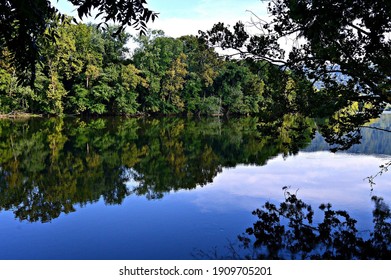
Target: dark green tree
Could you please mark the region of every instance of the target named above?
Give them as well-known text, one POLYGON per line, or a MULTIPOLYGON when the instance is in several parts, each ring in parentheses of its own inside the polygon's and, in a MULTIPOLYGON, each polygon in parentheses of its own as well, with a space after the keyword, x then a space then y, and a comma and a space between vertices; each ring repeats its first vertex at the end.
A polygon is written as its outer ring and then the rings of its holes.
POLYGON ((220 107, 219 100, 215 95, 215 90, 214 83, 224 62, 219 58, 218 54, 203 41, 194 36, 184 36, 179 38, 183 44, 183 51, 186 55, 188 74, 186 78, 186 82, 183 89, 184 101, 186 105, 186 109, 188 113, 211 115, 211 114, 220 113, 220 107))
POLYGON ((186 74, 186 67, 184 64, 183 46, 182 42, 178 39, 163 37, 161 32, 152 32, 146 36, 142 36, 138 40, 141 44, 139 48, 135 51, 133 58, 134 65, 142 71, 148 85, 148 90, 144 90, 140 95, 139 102, 143 106, 142 110, 151 113, 177 113, 183 107, 183 103, 178 95, 180 90, 183 86, 184 82, 183 78, 186 74))

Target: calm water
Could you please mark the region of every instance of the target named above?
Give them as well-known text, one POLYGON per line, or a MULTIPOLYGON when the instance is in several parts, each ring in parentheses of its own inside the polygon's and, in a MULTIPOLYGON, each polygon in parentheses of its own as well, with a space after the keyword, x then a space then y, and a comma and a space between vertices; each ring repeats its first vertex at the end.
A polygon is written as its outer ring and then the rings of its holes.
MULTIPOLYGON (((256 118, 233 119, 229 120, 211 119, 196 120, 173 118, 151 119, 81 119, 75 118, 21 121, 0 120, 0 259, 176 259, 223 258, 231 256, 233 251, 241 253, 240 243, 237 237, 256 221, 251 212, 268 201, 278 204, 284 199, 283 187, 288 186, 302 199, 316 208, 322 203, 331 203, 333 208, 347 210, 358 222, 357 227, 364 236, 372 227, 372 211, 374 206, 370 199, 373 194, 382 197, 386 203, 391 203, 391 172, 375 178, 376 185, 372 189, 365 177, 378 173, 380 165, 391 160, 391 133, 365 128, 361 145, 356 145, 346 152, 330 153, 321 135, 314 132, 317 124, 313 121, 295 116, 288 116, 275 124, 263 124, 256 118), (306 128, 298 130, 295 124, 306 124, 306 128)), ((382 119, 371 125, 391 129, 391 115, 383 115, 382 119)))

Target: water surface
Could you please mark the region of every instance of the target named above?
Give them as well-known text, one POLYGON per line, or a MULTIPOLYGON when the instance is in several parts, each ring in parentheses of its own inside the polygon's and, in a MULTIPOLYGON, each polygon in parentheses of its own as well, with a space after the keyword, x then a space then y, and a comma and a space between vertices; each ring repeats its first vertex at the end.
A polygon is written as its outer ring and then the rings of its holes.
MULTIPOLYGON (((76 118, 18 121, 0 120, 0 259, 166 259, 229 258, 235 249, 240 253, 240 242, 236 238, 256 221, 251 212, 268 201, 278 204, 284 199, 283 187, 287 186, 302 199, 316 207, 322 203, 331 203, 334 208, 346 210, 358 221, 357 227, 363 234, 372 228, 372 195, 382 196, 387 203, 391 201, 390 173, 375 178, 376 185, 371 187, 365 178, 377 173, 380 165, 391 160, 391 149, 389 133, 365 128, 361 145, 356 145, 346 152, 331 153, 320 134, 315 133, 316 121, 290 116, 274 125, 264 125, 257 117, 225 120, 215 118, 201 120, 177 118, 147 119, 82 119, 76 118)), ((375 125, 384 128, 391 128, 391 115, 384 115, 375 125)))

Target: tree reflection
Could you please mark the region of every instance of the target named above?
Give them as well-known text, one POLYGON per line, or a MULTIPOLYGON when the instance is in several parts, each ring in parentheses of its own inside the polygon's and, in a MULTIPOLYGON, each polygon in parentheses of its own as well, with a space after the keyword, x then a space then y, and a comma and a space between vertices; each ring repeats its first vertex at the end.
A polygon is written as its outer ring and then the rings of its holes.
MULTIPOLYGON (((263 166, 270 159, 279 155, 287 156, 297 153, 310 144, 320 123, 297 113, 267 120, 256 117, 223 119, 215 118, 196 119, 190 118, 146 118, 134 119, 106 118, 90 119, 70 118, 62 119, 58 118, 22 121, 0 120, 0 210, 12 211, 20 220, 47 222, 61 215, 75 211, 76 207, 103 200, 107 204, 120 204, 130 194, 144 196, 148 199, 160 199, 167 193, 180 190, 189 190, 207 185, 225 168, 242 164, 263 166)), ((312 151, 323 148, 322 143, 317 143, 318 147, 311 146, 312 151)), ((368 143, 365 147, 381 148, 368 143)))
POLYGON ((244 258, 253 259, 391 259, 391 213, 389 207, 382 198, 375 196, 371 198, 374 204, 373 217, 374 228, 366 238, 356 229, 356 220, 351 217, 347 211, 339 210, 333 210, 331 204, 322 204, 319 208, 323 215, 323 219, 320 223, 314 224, 314 210, 312 206, 299 199, 296 194, 291 193, 288 188, 284 186, 285 201, 278 205, 267 202, 259 209, 252 212, 258 219, 246 232, 238 237, 245 249, 253 249, 251 254, 247 254, 244 258))
POLYGON ((254 117, 225 120, 216 118, 204 119, 167 118, 155 119, 137 119, 101 118, 95 119, 61 118, 22 121, 0 120, 0 210, 12 211, 21 220, 47 222, 61 215, 75 211, 75 207, 97 202, 101 199, 107 204, 120 204, 128 196, 132 194, 145 196, 149 199, 157 199, 163 197, 166 193, 185 189, 189 190, 210 183, 224 167, 233 167, 239 164, 249 164, 264 165, 269 159, 281 154, 287 155, 296 153, 310 143, 314 129, 314 122, 299 115, 286 115, 282 119, 269 124, 264 120, 254 117), (130 187, 129 181, 136 182, 130 187))

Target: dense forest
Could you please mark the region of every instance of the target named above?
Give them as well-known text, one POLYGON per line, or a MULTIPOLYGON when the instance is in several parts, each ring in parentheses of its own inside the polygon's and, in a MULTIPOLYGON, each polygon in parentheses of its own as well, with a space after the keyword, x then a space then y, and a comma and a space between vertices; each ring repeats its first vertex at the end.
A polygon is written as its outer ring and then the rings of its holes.
MULTIPOLYGON (((21 75, 11 61, 7 48, 3 48, 0 63, 0 114, 19 112, 49 115, 78 114, 90 115, 189 114, 203 115, 234 114, 248 115, 263 112, 296 111, 306 108, 310 103, 308 99, 319 95, 308 80, 302 78, 287 70, 265 61, 243 60, 229 60, 221 58, 213 48, 208 47, 206 42, 195 36, 186 36, 179 38, 166 37, 162 31, 150 31, 135 38, 124 32, 116 36, 112 36, 117 29, 114 25, 102 30, 91 24, 73 24, 70 19, 53 25, 56 34, 55 41, 42 39, 40 59, 36 66, 34 85, 28 84, 29 79, 21 80, 21 75), (138 47, 132 51, 128 48, 130 40, 136 40, 138 47)), ((48 30, 46 36, 52 36, 54 30, 48 30)))
POLYGON ((256 17, 252 24, 258 30, 252 35, 241 21, 231 27, 220 22, 207 31, 199 31, 199 36, 185 36, 181 38, 168 38, 158 31, 148 31, 148 23, 158 18, 158 13, 149 9, 146 0, 129 0, 123 1, 101 0, 85 1, 67 0, 76 7, 78 18, 72 19, 58 11, 55 5, 48 0, 26 1, 11 0, 0 2, 0 28, 0 113, 23 112, 50 115, 75 114, 96 114, 123 115, 146 114, 251 114, 261 112, 301 112, 329 115, 344 107, 356 106, 362 115, 349 123, 360 125, 373 118, 377 118, 390 103, 390 44, 389 35, 391 28, 390 5, 385 2, 348 0, 297 1, 284 0, 269 2, 267 8, 270 20, 265 22, 256 17), (137 50, 128 50, 130 36, 124 32, 126 26, 140 32, 137 50), (96 27, 89 25, 75 23, 88 17, 95 8, 102 20, 96 27), (214 48, 233 51, 238 55, 230 55, 230 60, 220 59, 214 48), (297 43, 287 52, 280 44, 281 40, 292 40, 297 43), (117 24, 110 26, 111 21, 117 24))

